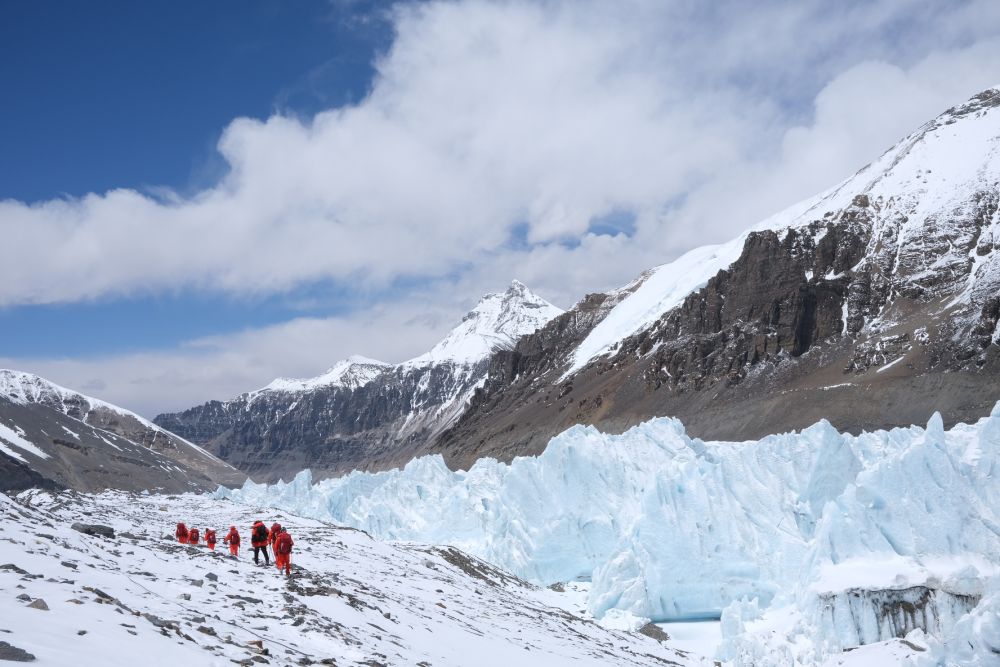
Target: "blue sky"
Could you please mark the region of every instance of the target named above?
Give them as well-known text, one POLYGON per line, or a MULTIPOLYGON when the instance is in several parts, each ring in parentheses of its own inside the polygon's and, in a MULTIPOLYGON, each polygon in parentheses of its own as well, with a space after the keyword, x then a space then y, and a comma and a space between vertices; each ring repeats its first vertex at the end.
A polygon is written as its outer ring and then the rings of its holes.
MULTIPOLYGON (((32 202, 124 187, 142 190, 169 187, 185 193, 214 184, 226 168, 214 148, 224 127, 236 116, 266 118, 276 112, 304 116, 362 99, 372 83, 374 58, 390 44, 389 2, 183 2, 164 4, 118 0, 105 2, 6 3, 0 11, 0 89, 6 91, 0 134, 0 197, 32 202)), ((321 316, 345 311, 357 299, 333 285, 306 285, 282 294, 230 295, 187 289, 127 298, 99 298, 63 305, 17 306, 0 309, 3 354, 14 356, 77 356, 155 348, 222 331, 259 326, 303 316, 321 316)))
POLYGON ((1000 4, 990 0, 845 0, 832 11, 826 0, 719 0, 711 6, 679 0, 430 0, 423 2, 119 2, 6 2, 0 12, 0 366, 30 371, 150 415, 261 387, 276 376, 312 376, 352 353, 397 362, 424 352, 486 291, 501 290, 515 277, 558 306, 567 307, 586 293, 613 288, 697 245, 725 241, 766 216, 841 180, 929 118, 1000 80, 1000 4))
POLYGON ((34 201, 124 187, 168 186, 181 189, 199 188, 217 180, 221 167, 214 147, 222 130, 235 116, 267 117, 277 110, 306 115, 363 98, 371 83, 373 57, 390 44, 391 26, 378 10, 389 3, 255 2, 238 1, 157 3, 111 0, 99 3, 61 2, 7 2, 0 10, 0 89, 5 90, 0 139, 0 197, 34 201))

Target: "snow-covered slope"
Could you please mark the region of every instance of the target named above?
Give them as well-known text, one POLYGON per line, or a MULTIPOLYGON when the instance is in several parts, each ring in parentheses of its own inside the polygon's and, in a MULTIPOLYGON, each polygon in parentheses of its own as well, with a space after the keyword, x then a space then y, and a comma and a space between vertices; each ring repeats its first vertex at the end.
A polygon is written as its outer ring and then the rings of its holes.
MULTIPOLYGON (((36 406, 51 411, 96 430, 115 434, 131 442, 160 454, 219 483, 232 483, 246 479, 244 475, 231 466, 202 448, 158 426, 133 412, 101 400, 73 391, 30 373, 0 368, 0 402, 9 405, 0 412, 10 412, 9 406, 36 406)), ((74 434, 76 430, 61 423, 52 423, 50 430, 55 434, 74 434)), ((34 426, 44 431, 39 419, 44 420, 43 411, 29 411, 34 426)), ((6 417, 14 428, 27 428, 29 424, 17 425, 12 415, 6 417)), ((17 445, 10 435, 4 436, 4 431, 0 429, 0 438, 17 445)), ((108 467, 113 467, 112 461, 107 460, 108 467)), ((49 446, 52 441, 50 436, 46 441, 49 446)))
POLYGON ((973 264, 960 300, 968 301, 975 291, 979 297, 1000 285, 1000 261, 996 249, 1000 241, 1000 221, 995 214, 982 233, 959 223, 971 216, 984 193, 995 191, 1000 183, 1000 110, 997 105, 1000 88, 993 88, 939 116, 896 144, 879 158, 833 188, 766 219, 726 244, 698 248, 670 263, 651 270, 638 290, 618 304, 576 349, 564 378, 582 369, 594 359, 610 352, 625 338, 653 325, 664 314, 679 305, 687 295, 704 286, 712 276, 731 265, 738 258, 749 233, 767 230, 782 231, 807 226, 851 206, 860 194, 879 209, 869 255, 890 242, 897 266, 908 254, 919 268, 905 279, 917 285, 925 278, 963 270, 967 262, 973 264), (948 240, 942 253, 938 247, 940 238, 948 240), (958 250, 973 245, 973 252, 958 250), (970 240, 969 233, 981 234, 970 240))
POLYGON ((305 379, 277 378, 256 393, 271 391, 292 393, 297 392, 307 392, 323 387, 341 387, 352 389, 364 386, 392 367, 391 364, 371 359, 358 355, 354 355, 346 359, 339 361, 324 373, 313 378, 305 379))
POLYGON ((152 422, 131 411, 95 398, 65 388, 33 374, 9 369, 0 369, 0 396, 18 404, 36 403, 56 409, 85 423, 98 411, 106 411, 128 420, 132 420, 157 435, 178 441, 198 455, 212 461, 222 463, 219 459, 200 447, 166 431, 152 422))
POLYGON ((748 609, 740 600, 756 599, 752 609, 804 619, 788 626, 789 640, 822 630, 823 643, 810 647, 819 656, 902 635, 896 630, 922 621, 878 622, 879 615, 915 604, 905 596, 915 594, 924 610, 923 630, 944 639, 1000 578, 1000 403, 991 417, 946 431, 937 415, 925 429, 915 427, 850 436, 822 422, 804 431, 740 443, 705 442, 687 437, 679 421, 663 418, 642 424, 617 437, 577 426, 553 440, 541 456, 516 458, 510 466, 483 458, 467 472, 450 472, 438 456, 414 460, 401 470, 372 474, 358 473, 313 484, 307 472, 289 484, 253 485, 219 494, 242 502, 273 505, 311 516, 336 519, 383 537, 453 544, 541 584, 592 578, 589 607, 598 618, 613 608, 656 621, 738 616, 743 624, 728 622, 729 657, 737 657, 747 645, 778 640, 754 634, 748 609), (844 600, 844 611, 829 612, 844 600))
POLYGON ((36 657, 35 665, 125 666, 144 665, 333 665, 435 666, 588 665, 709 666, 711 662, 684 654, 644 634, 611 631, 550 605, 557 593, 537 588, 451 548, 380 543, 358 531, 192 495, 172 497, 107 493, 97 496, 26 493, 12 499, 0 493, 0 522, 5 526, 0 555, 0 661, 16 648, 36 657), (203 546, 179 546, 172 537, 177 520, 197 528, 215 527, 221 535, 230 524, 240 526, 246 546, 250 522, 257 518, 280 521, 294 537, 293 578, 287 581, 272 567, 254 567, 248 548, 233 560, 222 543, 214 553, 203 546), (115 538, 86 535, 69 528, 83 517, 88 524, 102 524, 115 529, 115 538))
POLYGON ((499 349, 509 349, 522 336, 536 330, 563 312, 559 309, 533 293, 519 281, 513 280, 506 292, 486 294, 480 301, 447 336, 426 353, 404 363, 404 367, 420 367, 434 364, 449 363, 470 365, 484 360, 499 349))

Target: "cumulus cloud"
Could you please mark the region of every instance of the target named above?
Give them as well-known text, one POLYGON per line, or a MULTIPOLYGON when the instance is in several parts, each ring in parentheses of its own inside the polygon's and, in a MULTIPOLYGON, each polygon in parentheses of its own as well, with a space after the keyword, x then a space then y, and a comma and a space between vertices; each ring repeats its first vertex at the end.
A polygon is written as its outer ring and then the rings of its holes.
MULTIPOLYGON (((588 291, 611 288, 695 245, 725 240, 761 218, 840 181, 925 120, 995 82, 992 65, 1000 61, 1000 4, 987 0, 929 3, 917 0, 712 2, 466 0, 400 5, 392 12, 396 39, 376 65, 377 76, 365 100, 304 119, 279 114, 264 120, 237 118, 225 130, 217 147, 229 170, 216 185, 189 197, 160 189, 155 195, 124 190, 43 202, 0 201, 0 233, 8 250, 0 264, 0 306, 59 303, 189 288, 244 294, 279 293, 318 279, 378 289, 402 283, 420 286, 417 296, 390 290, 396 300, 324 325, 337 329, 295 361, 284 352, 304 323, 238 335, 202 349, 197 345, 121 363, 121 376, 139 362, 181 369, 189 358, 211 370, 173 379, 174 387, 206 387, 217 396, 253 387, 267 376, 314 371, 354 351, 378 356, 379 326, 406 321, 406 297, 414 296, 451 317, 459 304, 517 277, 563 308, 588 291), (594 220, 621 211, 635 220, 622 234, 597 233, 594 220)), ((445 316, 426 330, 428 344, 451 325, 445 316)), ((404 355, 416 354, 415 335, 404 355)))
MULTIPOLYGON (((725 207, 676 211, 676 204, 738 181, 746 191, 775 193, 751 207, 755 213, 843 176, 921 118, 989 81, 985 63, 996 62, 995 42, 952 58, 947 77, 924 75, 912 51, 934 39, 946 50, 978 38, 993 3, 967 2, 940 12, 903 0, 843 5, 834 14, 827 3, 712 3, 487 2, 474 0, 399 7, 395 12, 396 42, 379 63, 371 94, 357 105, 334 109, 307 120, 277 115, 266 120, 236 119, 225 129, 218 147, 230 170, 218 185, 186 199, 162 190, 157 197, 126 190, 31 204, 0 202, 0 230, 14 253, 0 265, 0 305, 59 302, 191 286, 233 292, 275 292, 321 278, 385 285, 402 276, 435 277, 478 266, 507 247, 514 229, 524 229, 529 258, 538 247, 580 239, 594 218, 620 208, 636 212, 663 236, 683 239, 655 245, 663 258, 692 243, 706 222, 730 234, 747 220, 725 207), (843 72, 815 100, 815 117, 804 127, 788 128, 823 76, 844 67, 856 69, 853 88, 843 72), (889 87, 863 56, 895 58, 903 65, 887 64, 889 87), (808 179, 789 188, 768 173, 799 173, 804 162, 808 179)), ((588 265, 587 246, 561 259, 588 265)), ((626 247, 618 265, 635 271, 626 247)), ((646 239, 631 250, 650 248, 646 239)))

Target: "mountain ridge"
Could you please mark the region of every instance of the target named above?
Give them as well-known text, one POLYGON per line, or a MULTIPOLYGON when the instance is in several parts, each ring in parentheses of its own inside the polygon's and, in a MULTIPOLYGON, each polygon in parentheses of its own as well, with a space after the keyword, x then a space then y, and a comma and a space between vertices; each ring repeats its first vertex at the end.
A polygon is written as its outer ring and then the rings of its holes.
POLYGON ((64 487, 90 491, 108 488, 126 489, 209 490, 220 484, 240 483, 247 477, 209 452, 126 409, 63 387, 34 374, 0 368, 0 452, 6 455, 1 463, 4 470, 2 489, 30 486, 64 487))
MULTIPOLYGON (((694 249, 671 263, 649 269, 623 288, 586 296, 567 311, 496 350, 471 374, 429 402, 438 419, 363 386, 349 398, 312 406, 320 427, 287 427, 281 408, 253 417, 255 427, 215 443, 224 459, 245 460, 278 439, 288 475, 317 461, 301 455, 295 437, 338 450, 336 465, 321 466, 320 476, 352 469, 376 470, 399 466, 415 456, 441 452, 451 467, 466 468, 483 455, 507 461, 521 454, 538 454, 552 436, 580 422, 614 433, 656 416, 679 416, 698 437, 740 440, 803 427, 824 417, 848 433, 922 422, 939 410, 948 424, 983 417, 1000 395, 1000 89, 993 87, 948 110, 903 138, 877 159, 829 189, 767 218, 727 243, 694 249), (387 409, 395 421, 395 438, 346 443, 336 437, 340 427, 358 433, 350 423, 387 409)), ((157 421, 205 445, 229 428, 223 418, 203 433, 198 413, 160 416, 157 421)), ((396 367, 393 391, 415 397, 414 388, 396 367)), ((224 404, 200 407, 208 423, 224 404)))
POLYGON ((722 246, 697 249, 673 263, 654 268, 636 289, 604 314, 585 336, 564 334, 562 321, 586 310, 577 306, 491 361, 490 378, 462 418, 436 445, 452 466, 465 467, 480 456, 511 457, 538 453, 551 436, 578 422, 617 432, 653 416, 678 416, 700 437, 739 440, 799 428, 826 416, 840 429, 855 432, 924 421, 938 409, 949 423, 982 417, 1000 394, 997 378, 1000 307, 1000 157, 1000 90, 989 89, 921 126, 873 162, 836 186, 767 219, 722 246), (670 287, 686 280, 696 288, 671 294, 670 287), (652 300, 642 287, 657 284, 652 300))
POLYGON ((273 480, 282 475, 290 477, 308 464, 320 475, 342 472, 364 465, 384 465, 439 434, 461 415, 476 389, 483 381, 488 360, 495 351, 512 346, 522 334, 531 332, 562 311, 531 292, 527 287, 515 279, 505 291, 486 294, 441 341, 425 354, 395 365, 379 362, 342 360, 326 374, 307 380, 277 380, 266 387, 225 401, 212 401, 180 413, 160 415, 153 421, 202 445, 260 478, 273 480), (360 366, 365 369, 364 382, 340 383, 342 374, 360 366), (338 381, 329 382, 321 379, 335 374, 338 381))

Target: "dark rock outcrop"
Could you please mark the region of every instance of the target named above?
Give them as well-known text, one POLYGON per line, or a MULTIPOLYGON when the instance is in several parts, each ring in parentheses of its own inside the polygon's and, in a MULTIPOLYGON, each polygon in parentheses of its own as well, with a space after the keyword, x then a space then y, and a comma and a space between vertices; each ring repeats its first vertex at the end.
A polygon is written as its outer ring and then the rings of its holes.
POLYGON ((97 524, 86 524, 77 522, 71 525, 71 529, 75 530, 84 534, 93 536, 102 537, 108 539, 115 539, 115 532, 113 528, 109 526, 97 524))

